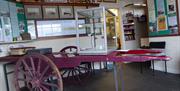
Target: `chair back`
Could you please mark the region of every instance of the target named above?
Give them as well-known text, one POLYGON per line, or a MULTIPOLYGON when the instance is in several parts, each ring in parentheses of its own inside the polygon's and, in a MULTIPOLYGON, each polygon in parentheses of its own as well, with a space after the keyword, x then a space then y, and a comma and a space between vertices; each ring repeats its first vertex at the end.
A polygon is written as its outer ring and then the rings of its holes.
POLYGON ((150 42, 149 47, 152 48, 165 49, 166 45, 166 42, 162 41, 163 42, 150 42))
POLYGON ((77 47, 75 46, 66 46, 68 47, 64 47, 64 48, 59 51, 61 52, 73 52, 71 51, 77 52, 77 47))

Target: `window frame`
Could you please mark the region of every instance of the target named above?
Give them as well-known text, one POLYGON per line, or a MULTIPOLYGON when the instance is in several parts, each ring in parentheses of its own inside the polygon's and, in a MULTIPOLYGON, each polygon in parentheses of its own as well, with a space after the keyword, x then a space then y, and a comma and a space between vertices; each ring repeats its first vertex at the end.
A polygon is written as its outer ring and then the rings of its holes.
MULTIPOLYGON (((43 40, 52 39, 65 38, 72 38, 76 37, 76 34, 65 35, 61 35, 53 36, 54 35, 50 36, 39 37, 38 33, 37 22, 38 21, 52 21, 50 20, 54 21, 52 20, 58 20, 56 19, 35 19, 37 20, 30 19, 26 20, 29 21, 33 21, 34 22, 35 30, 36 39, 40 40, 38 39, 43 40)), ((67 20, 74 20, 76 19, 57 19, 60 20, 60 21, 67 20)), ((79 34, 82 36, 88 36, 87 32, 84 34, 79 34)), ((86 19, 82 18, 82 21, 83 19, 86 23, 86 19)), ((75 29, 75 31, 76 31, 76 30, 75 29)))

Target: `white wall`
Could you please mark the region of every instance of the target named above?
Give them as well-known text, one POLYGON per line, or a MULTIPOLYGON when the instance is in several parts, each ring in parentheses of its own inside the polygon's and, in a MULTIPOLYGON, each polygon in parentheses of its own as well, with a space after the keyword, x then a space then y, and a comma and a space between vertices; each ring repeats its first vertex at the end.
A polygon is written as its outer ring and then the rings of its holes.
MULTIPOLYGON (((166 54, 171 57, 173 57, 171 58, 173 59, 168 62, 167 63, 168 72, 171 73, 180 74, 180 36, 176 36, 172 37, 161 37, 149 38, 150 43, 151 42, 164 41, 166 42, 166 54)), ((155 62, 155 69, 157 70, 164 71, 164 62, 155 62)))
MULTIPOLYGON (((22 46, 33 46, 37 48, 52 48, 53 50, 53 52, 57 52, 61 50, 63 47, 73 45, 77 46, 76 45, 76 38, 65 38, 63 39, 59 39, 45 40, 35 40, 31 42, 26 43, 22 43, 10 44, 6 44, 0 45, 0 48, 5 52, 9 51, 9 48, 13 46, 13 47, 22 46)), ((0 53, 0 54, 4 54, 2 53, 0 53)))

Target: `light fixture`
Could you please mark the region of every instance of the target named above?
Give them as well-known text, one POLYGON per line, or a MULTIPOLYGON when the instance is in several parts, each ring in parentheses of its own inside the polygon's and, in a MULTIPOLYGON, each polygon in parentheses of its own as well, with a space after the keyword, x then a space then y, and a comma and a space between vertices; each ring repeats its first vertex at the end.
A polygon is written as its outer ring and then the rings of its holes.
POLYGON ((142 5, 138 3, 136 3, 132 5, 136 6, 140 6, 142 5))
POLYGON ((135 3, 132 5, 137 6, 146 6, 146 4, 135 3))
POLYGON ((146 4, 142 4, 142 6, 146 6, 146 4))
POLYGON ((146 5, 147 4, 139 3, 130 3, 132 4, 128 4, 123 7, 135 6, 141 6, 145 7, 146 5))

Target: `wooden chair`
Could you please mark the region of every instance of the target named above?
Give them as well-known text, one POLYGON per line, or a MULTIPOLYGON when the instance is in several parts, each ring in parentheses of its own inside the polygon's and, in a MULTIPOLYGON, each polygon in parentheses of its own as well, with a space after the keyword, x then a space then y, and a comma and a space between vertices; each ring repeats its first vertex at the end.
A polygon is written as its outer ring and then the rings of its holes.
MULTIPOLYGON (((165 55, 165 53, 166 42, 162 41, 158 42, 151 42, 149 43, 149 47, 147 48, 152 49, 159 49, 164 51, 164 53, 163 53, 159 55, 155 55, 157 59, 163 59, 161 60, 150 60, 153 72, 153 76, 154 74, 154 62, 157 61, 164 61, 165 65, 165 73, 167 73, 167 60, 168 62, 171 58, 170 57, 165 55)), ((140 63, 141 73, 143 73, 143 63, 140 63)))
MULTIPOLYGON (((162 41, 158 42, 150 42, 149 47, 152 49, 161 49, 165 51, 163 52, 165 52, 166 44, 166 42, 162 41)), ((160 55, 157 56, 160 57, 164 60, 152 60, 152 65, 153 73, 154 75, 154 61, 164 61, 165 65, 165 73, 167 73, 167 60, 168 62, 171 58, 169 56, 165 56, 167 55, 164 53, 160 55)))
MULTIPOLYGON (((67 67, 60 68, 64 70, 60 70, 64 72, 62 72, 62 77, 64 78, 68 78, 72 77, 73 78, 79 82, 81 82, 80 76, 83 74, 88 73, 91 68, 91 66, 88 66, 92 63, 89 64, 89 62, 85 62, 81 63, 73 61, 71 61, 71 64, 66 66, 67 67)), ((60 52, 63 57, 67 57, 78 56, 77 49, 77 47, 75 46, 67 46, 60 50, 60 52)), ((68 64, 69 62, 68 60, 64 60, 64 64, 68 64)))

